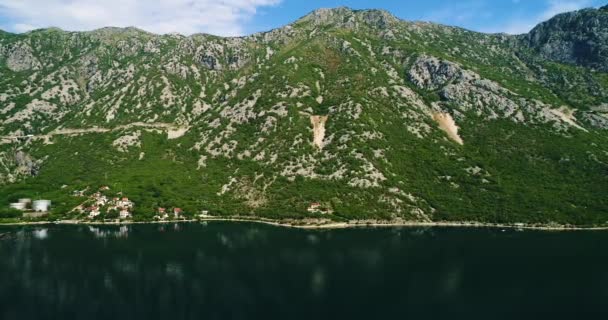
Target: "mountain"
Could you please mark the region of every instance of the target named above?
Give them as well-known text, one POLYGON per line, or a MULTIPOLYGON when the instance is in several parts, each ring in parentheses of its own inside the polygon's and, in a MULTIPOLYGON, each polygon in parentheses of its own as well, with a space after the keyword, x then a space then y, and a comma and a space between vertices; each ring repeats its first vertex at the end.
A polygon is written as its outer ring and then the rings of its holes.
POLYGON ((608 5, 599 9, 589 9, 561 14, 546 22, 540 24, 525 36, 525 42, 543 58, 559 62, 579 65, 604 71, 608 71, 608 5))
POLYGON ((525 35, 484 34, 432 23, 403 21, 382 10, 319 9, 285 27, 244 37, 225 38, 208 35, 157 35, 133 28, 106 28, 89 32, 68 32, 56 29, 37 30, 24 34, 0 33, 0 206, 5 206, 21 197, 52 199, 52 218, 82 217, 74 208, 92 204, 85 196, 106 185, 110 194, 128 196, 135 202, 134 220, 151 219, 159 207, 180 207, 188 216, 204 211, 221 216, 233 215, 285 219, 300 219, 516 222, 546 224, 605 225, 608 205, 608 77, 601 39, 606 28, 605 9, 587 10, 557 16, 525 35), (581 54, 580 42, 585 40, 592 54, 581 54))

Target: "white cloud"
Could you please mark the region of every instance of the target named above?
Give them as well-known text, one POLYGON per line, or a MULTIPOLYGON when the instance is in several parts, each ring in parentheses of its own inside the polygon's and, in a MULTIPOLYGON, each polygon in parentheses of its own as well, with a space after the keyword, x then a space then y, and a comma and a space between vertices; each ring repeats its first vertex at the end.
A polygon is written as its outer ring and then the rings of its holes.
POLYGON ((483 31, 490 32, 504 32, 510 34, 520 34, 528 32, 541 22, 548 20, 558 14, 571 11, 579 10, 591 6, 591 2, 588 0, 548 0, 545 10, 534 16, 525 18, 521 17, 517 17, 512 19, 505 24, 497 27, 489 28, 483 31))
POLYGON ((264 6, 271 6, 279 4, 282 0, 0 0, 0 17, 13 21, 12 25, 5 26, 11 31, 22 32, 34 29, 54 26, 67 30, 89 30, 109 26, 123 27, 134 26, 155 33, 165 33, 178 32, 186 35, 202 32, 218 35, 229 36, 241 35, 245 33, 244 24, 255 15, 258 8, 264 6))

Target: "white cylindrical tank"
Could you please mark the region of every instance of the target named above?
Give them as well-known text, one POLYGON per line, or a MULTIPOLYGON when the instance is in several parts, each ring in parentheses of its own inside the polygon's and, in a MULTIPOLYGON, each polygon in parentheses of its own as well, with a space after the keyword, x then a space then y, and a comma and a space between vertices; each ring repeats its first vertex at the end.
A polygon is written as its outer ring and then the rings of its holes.
POLYGON ((24 211, 26 208, 26 204, 24 203, 19 202, 17 203, 11 203, 10 206, 12 208, 18 210, 24 211))
POLYGON ((51 205, 51 201, 49 200, 35 200, 33 203, 32 209, 35 211, 40 212, 47 212, 49 209, 51 205))

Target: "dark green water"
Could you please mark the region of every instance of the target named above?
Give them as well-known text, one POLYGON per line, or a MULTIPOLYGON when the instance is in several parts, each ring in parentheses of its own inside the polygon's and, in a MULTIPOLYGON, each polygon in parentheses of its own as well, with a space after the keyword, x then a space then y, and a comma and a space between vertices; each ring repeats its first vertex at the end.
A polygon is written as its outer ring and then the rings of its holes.
POLYGON ((0 227, 0 319, 369 319, 434 319, 448 317, 455 319, 543 319, 605 319, 608 314, 608 232, 575 232, 571 233, 523 232, 480 229, 430 229, 408 228, 314 231, 287 229, 255 224, 217 222, 208 224, 142 225, 123 227, 58 226, 46 227, 0 227))

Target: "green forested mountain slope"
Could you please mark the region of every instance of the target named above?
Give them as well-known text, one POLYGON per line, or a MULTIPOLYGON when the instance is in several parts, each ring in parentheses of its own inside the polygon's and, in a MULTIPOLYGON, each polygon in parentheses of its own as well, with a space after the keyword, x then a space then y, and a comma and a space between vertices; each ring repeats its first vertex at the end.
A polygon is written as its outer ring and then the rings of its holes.
MULTIPOLYGON (((602 66, 607 63, 603 51, 584 59, 564 57, 560 48, 574 36, 552 36, 553 31, 563 34, 562 15, 523 36, 489 35, 435 24, 403 21, 381 10, 320 9, 285 27, 241 38, 222 38, 209 35, 155 35, 133 28, 106 28, 90 32, 67 32, 51 28, 23 34, 0 33, 0 206, 25 196, 53 199, 55 216, 64 215, 81 202, 71 192, 106 185, 131 197, 136 203, 135 219, 152 218, 157 207, 181 206, 190 215, 205 209, 216 215, 247 215, 280 218, 316 217, 322 214, 306 212, 312 201, 332 210, 331 219, 397 218, 415 221, 460 220, 597 225, 608 223, 608 103, 608 76, 602 66), (545 49, 558 38, 565 39, 552 50, 545 49)), ((571 15, 598 15, 597 23, 605 29, 604 9, 580 11, 571 15)), ((579 37, 585 30, 570 30, 579 37)))

